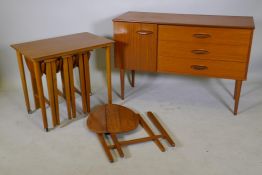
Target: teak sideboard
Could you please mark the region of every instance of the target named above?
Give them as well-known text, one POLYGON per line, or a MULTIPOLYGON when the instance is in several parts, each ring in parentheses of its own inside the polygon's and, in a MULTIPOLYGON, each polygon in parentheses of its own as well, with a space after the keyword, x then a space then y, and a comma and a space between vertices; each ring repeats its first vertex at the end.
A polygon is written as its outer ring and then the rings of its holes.
POLYGON ((121 96, 124 100, 124 78, 125 70, 130 70, 132 73, 132 78, 131 85, 134 86, 135 71, 159 72, 185 74, 221 78, 230 79, 235 80, 235 86, 234 99, 235 101, 234 114, 237 114, 242 82, 247 79, 248 68, 254 28, 254 22, 253 17, 227 16, 203 15, 172 14, 162 13, 133 12, 128 12, 113 19, 114 27, 115 53, 115 66, 120 69, 121 91, 121 96))

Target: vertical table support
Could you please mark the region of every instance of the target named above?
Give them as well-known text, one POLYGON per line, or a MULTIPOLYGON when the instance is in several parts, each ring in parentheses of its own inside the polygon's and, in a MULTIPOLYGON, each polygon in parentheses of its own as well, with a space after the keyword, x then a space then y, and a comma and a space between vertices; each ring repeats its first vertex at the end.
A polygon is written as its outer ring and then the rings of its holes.
POLYGON ((239 102, 241 91, 242 84, 242 80, 236 80, 235 87, 234 98, 235 102, 234 111, 234 115, 237 115, 239 102))
POLYGON ((112 104, 112 97, 111 82, 111 52, 110 54, 111 50, 110 46, 107 46, 106 49, 106 72, 107 80, 108 96, 108 104, 112 104))
POLYGON ((34 68, 36 81, 38 93, 42 115, 43 124, 46 131, 48 131, 48 124, 47 120, 45 104, 45 100, 44 95, 42 82, 41 75, 40 62, 36 61, 33 62, 34 68))
POLYGON ((20 76, 22 84, 23 91, 26 105, 27 111, 29 113, 31 112, 30 103, 29 99, 27 86, 25 72, 24 70, 23 57, 21 53, 17 51, 16 53, 17 57, 18 64, 19 68, 20 76))

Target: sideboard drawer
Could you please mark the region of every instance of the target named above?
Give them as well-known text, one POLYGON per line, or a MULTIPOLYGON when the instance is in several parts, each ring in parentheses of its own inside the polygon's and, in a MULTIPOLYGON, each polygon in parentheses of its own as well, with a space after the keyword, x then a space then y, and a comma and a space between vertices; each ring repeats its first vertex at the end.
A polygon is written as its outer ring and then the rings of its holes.
POLYGON ((248 29, 243 29, 221 28, 204 27, 186 26, 180 26, 164 25, 160 25, 158 26, 159 34, 159 41, 163 40, 172 41, 196 43, 213 43, 217 44, 236 45, 243 45, 247 46, 250 44, 250 40, 252 36, 252 31, 248 29))
POLYGON ((208 43, 200 43, 182 42, 165 40, 161 40, 159 41, 158 52, 158 56, 165 56, 177 58, 182 58, 189 59, 194 58, 198 59, 199 58, 203 59, 218 60, 233 61, 244 62, 248 62, 249 54, 249 47, 248 47, 244 45, 232 45, 208 43))
POLYGON ((186 74, 195 75, 207 76, 220 77, 231 79, 239 79, 243 80, 246 79, 246 63, 237 62, 221 61, 208 60, 192 59, 175 59, 172 57, 159 57, 158 62, 158 72, 169 72, 186 74))

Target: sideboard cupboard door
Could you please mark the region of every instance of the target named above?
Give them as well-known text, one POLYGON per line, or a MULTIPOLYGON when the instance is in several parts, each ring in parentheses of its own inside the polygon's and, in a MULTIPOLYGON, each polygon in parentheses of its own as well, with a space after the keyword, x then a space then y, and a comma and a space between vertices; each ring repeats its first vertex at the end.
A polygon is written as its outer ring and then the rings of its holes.
POLYGON ((116 41, 115 46, 115 66, 122 69, 132 70, 147 71, 155 72, 156 70, 157 35, 157 25, 155 24, 131 23, 125 22, 114 22, 114 40, 116 41))

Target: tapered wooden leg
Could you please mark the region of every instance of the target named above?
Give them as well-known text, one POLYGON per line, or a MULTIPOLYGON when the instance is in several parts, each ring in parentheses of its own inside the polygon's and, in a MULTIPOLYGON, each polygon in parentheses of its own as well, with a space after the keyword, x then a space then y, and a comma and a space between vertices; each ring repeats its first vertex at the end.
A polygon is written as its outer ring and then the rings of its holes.
POLYGON ((237 81, 236 79, 235 84, 234 95, 234 99, 236 99, 236 97, 237 93, 236 95, 237 89, 237 81))
POLYGON ((79 71, 80 85, 81 89, 82 103, 83 112, 86 113, 87 111, 87 102, 86 97, 87 99, 86 94, 86 90, 85 83, 86 85, 85 79, 84 68, 83 55, 81 54, 79 54, 79 71))
POLYGON ((111 82, 111 57, 110 50, 111 52, 110 48, 111 49, 109 45, 107 48, 106 46, 106 69, 107 79, 108 95, 108 104, 112 104, 112 97, 111 82))
POLYGON ((175 147, 175 143, 171 138, 164 128, 162 126, 155 116, 152 112, 147 112, 148 117, 149 117, 152 122, 157 128, 164 137, 164 139, 166 139, 169 143, 171 146, 175 147))
POLYGON ((131 86, 134 87, 135 85, 135 70, 131 70, 131 86))
POLYGON ((45 63, 46 65, 46 75, 48 90, 49 99, 51 111, 52 117, 53 126, 54 128, 57 124, 56 119, 56 111, 55 107, 56 108, 54 96, 54 90, 52 74, 52 66, 50 61, 49 61, 45 63))
POLYGON ((65 89, 65 84, 64 77, 63 68, 60 73, 61 77, 62 85, 62 94, 65 99, 65 92, 66 94, 65 89))
POLYGON ((68 68, 68 59, 67 57, 63 57, 63 74, 64 82, 65 94, 67 109, 68 114, 68 118, 70 119, 72 118, 71 115, 71 102, 70 87, 69 73, 68 68))
POLYGON ((34 99, 35 109, 39 109, 40 107, 40 102, 39 101, 37 89, 36 80, 34 76, 35 75, 33 75, 30 73, 32 87, 34 99))
POLYGON ((22 54, 17 51, 16 53, 17 55, 17 59, 19 68, 20 76, 22 84, 23 91, 25 100, 26 108, 27 108, 27 112, 29 113, 31 112, 30 103, 29 99, 27 86, 25 74, 24 69, 23 58, 22 54))
POLYGON ((45 102, 44 94, 43 89, 42 81, 41 76, 40 64, 41 63, 37 62, 32 63, 34 64, 34 69, 36 81, 38 93, 39 100, 42 114, 42 118, 44 127, 46 130, 47 132, 48 130, 48 125, 46 113, 45 102))
POLYGON ((60 123, 59 107, 58 98, 58 89, 57 85, 56 70, 56 62, 52 62, 51 64, 52 68, 52 73, 53 83, 54 99, 55 106, 56 116, 55 114, 56 118, 56 124, 59 125, 60 123))
POLYGON ((90 53, 88 52, 86 53, 85 53, 83 58, 84 68, 85 83, 86 91, 86 98, 87 108, 87 112, 90 112, 90 94, 91 90, 90 79, 89 62, 90 53))
POLYGON ((235 91, 235 102, 234 111, 234 115, 237 115, 239 102, 241 92, 242 82, 241 80, 236 80, 235 91))
MULTIPOLYGON (((145 130, 148 134, 150 137, 155 137, 155 135, 151 129, 140 115, 139 114, 139 119, 140 123, 145 130)), ((165 150, 164 146, 162 145, 160 141, 156 138, 156 139, 153 140, 155 143, 163 153, 165 150)))
POLYGON ((125 89, 125 70, 124 69, 120 69, 120 76, 121 90, 121 99, 124 100, 125 92, 124 93, 125 89))
POLYGON ((116 134, 110 134, 113 141, 120 156, 120 157, 124 157, 124 153, 123 152, 120 144, 117 139, 116 134))
POLYGON ((74 119, 76 116, 76 110, 75 95, 74 81, 73 68, 73 61, 72 57, 70 58, 68 58, 68 67, 69 73, 70 89, 71 99, 72 115, 74 119))
POLYGON ((103 134, 97 134, 98 137, 100 142, 101 143, 108 158, 110 162, 113 162, 113 158, 109 148, 108 147, 104 138, 103 134))

